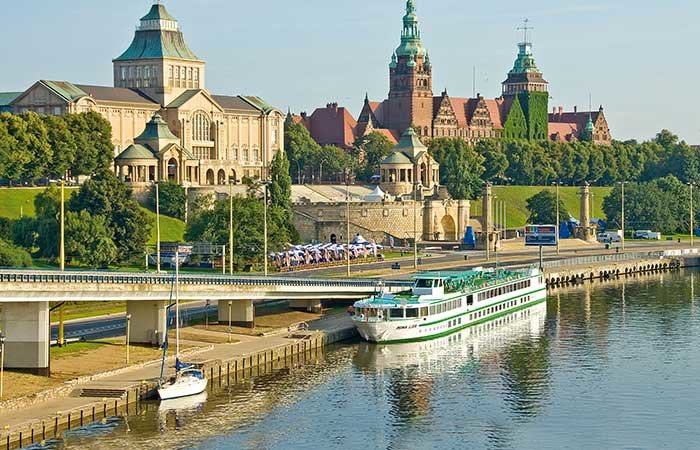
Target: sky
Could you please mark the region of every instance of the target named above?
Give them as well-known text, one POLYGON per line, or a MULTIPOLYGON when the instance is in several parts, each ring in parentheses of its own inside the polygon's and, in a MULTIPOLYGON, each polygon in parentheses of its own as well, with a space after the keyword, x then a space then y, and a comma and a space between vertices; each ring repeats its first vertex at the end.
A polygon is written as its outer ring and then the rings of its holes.
MULTIPOLYGON (((700 104, 700 90, 694 80, 700 72, 700 61, 696 47, 700 40, 700 3, 696 0, 514 0, 480 1, 452 0, 415 0, 423 41, 432 58, 434 95, 438 95, 446 88, 451 96, 471 97, 475 66, 477 92, 490 99, 500 95, 501 83, 513 64, 522 35, 517 29, 527 17, 534 28, 532 36, 536 61, 550 85, 550 106, 587 109, 590 93, 594 109, 603 104, 614 139, 649 139, 666 127, 691 144, 700 144, 700 125, 696 106, 700 104)), ((207 63, 206 88, 219 95, 258 95, 285 112, 311 111, 334 101, 358 116, 366 92, 377 102, 387 97, 389 58, 399 43, 405 0, 373 0, 359 1, 318 0, 290 1, 195 0, 163 0, 170 13, 178 19, 190 48, 207 63)), ((39 79, 62 80, 83 84, 112 85, 112 60, 129 46, 139 18, 149 10, 151 0, 2 0, 0 91, 23 91, 39 79)))

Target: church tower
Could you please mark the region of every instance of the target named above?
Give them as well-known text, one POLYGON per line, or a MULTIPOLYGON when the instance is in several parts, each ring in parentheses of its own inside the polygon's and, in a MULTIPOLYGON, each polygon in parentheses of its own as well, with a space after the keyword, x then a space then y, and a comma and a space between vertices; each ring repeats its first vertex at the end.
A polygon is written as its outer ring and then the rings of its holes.
POLYGON ((415 0, 406 0, 406 13, 403 19, 403 29, 401 35, 401 43, 392 56, 390 67, 390 90, 388 94, 387 128, 403 131, 412 126, 420 137, 429 137, 431 133, 433 112, 432 68, 428 54, 421 41, 421 37, 416 14, 415 0))
POLYGON ((164 6, 159 2, 152 5, 148 14, 141 18, 131 45, 123 54, 113 60, 114 68, 114 86, 139 90, 165 107, 187 89, 203 89, 205 85, 205 62, 199 59, 189 48, 179 27, 177 19, 170 15, 164 6))
POLYGON ((512 104, 519 103, 519 108, 511 108, 511 113, 521 110, 525 117, 526 129, 520 130, 510 130, 507 125, 503 133, 518 136, 532 140, 548 140, 548 103, 549 99, 548 82, 543 78, 541 70, 536 65, 532 50, 532 44, 528 38, 528 31, 533 29, 527 25, 529 20, 525 19, 523 27, 518 28, 524 31, 524 40, 518 44, 519 51, 513 67, 508 73, 507 79, 503 83, 503 97, 507 100, 511 100, 512 104))

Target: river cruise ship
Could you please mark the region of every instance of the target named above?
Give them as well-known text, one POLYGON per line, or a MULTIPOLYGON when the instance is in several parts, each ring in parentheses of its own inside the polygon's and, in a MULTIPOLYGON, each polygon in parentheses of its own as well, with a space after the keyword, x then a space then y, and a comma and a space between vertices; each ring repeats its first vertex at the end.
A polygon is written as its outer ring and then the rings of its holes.
POLYGON ((528 307, 546 300, 546 283, 539 269, 532 268, 516 271, 477 268, 469 271, 459 272, 426 272, 413 277, 414 283, 410 291, 394 294, 382 293, 355 303, 354 323, 363 339, 379 343, 397 343, 426 340, 448 335, 457 331, 528 307))

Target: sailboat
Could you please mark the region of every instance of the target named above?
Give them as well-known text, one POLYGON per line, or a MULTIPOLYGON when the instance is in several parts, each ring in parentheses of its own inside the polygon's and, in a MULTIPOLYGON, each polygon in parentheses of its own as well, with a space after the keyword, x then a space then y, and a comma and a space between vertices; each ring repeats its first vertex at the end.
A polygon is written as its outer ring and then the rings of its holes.
MULTIPOLYGON (((179 247, 176 251, 175 261, 176 267, 174 280, 175 300, 176 348, 176 376, 170 381, 163 384, 163 370, 161 370, 160 386, 157 390, 159 396, 161 400, 167 400, 197 395, 202 393, 206 389, 207 383, 202 371, 191 364, 181 362, 179 358, 180 353, 179 336, 179 247)), ((167 330, 164 346, 162 366, 164 366, 168 343, 167 330)))

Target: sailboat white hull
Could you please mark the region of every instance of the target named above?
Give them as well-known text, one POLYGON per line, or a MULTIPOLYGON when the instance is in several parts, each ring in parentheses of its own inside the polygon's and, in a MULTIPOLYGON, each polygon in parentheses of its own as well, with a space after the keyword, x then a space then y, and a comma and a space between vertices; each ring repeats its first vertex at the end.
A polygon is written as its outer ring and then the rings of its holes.
POLYGON ((166 400, 196 395, 201 393, 206 389, 207 383, 207 379, 202 379, 192 376, 182 376, 177 378, 174 382, 165 384, 160 388, 158 390, 158 394, 161 400, 166 400))

